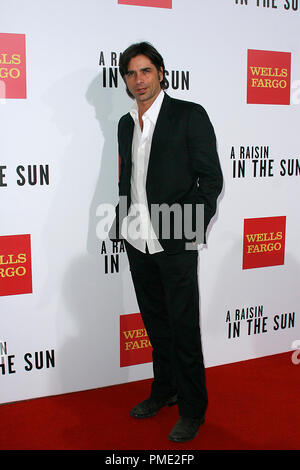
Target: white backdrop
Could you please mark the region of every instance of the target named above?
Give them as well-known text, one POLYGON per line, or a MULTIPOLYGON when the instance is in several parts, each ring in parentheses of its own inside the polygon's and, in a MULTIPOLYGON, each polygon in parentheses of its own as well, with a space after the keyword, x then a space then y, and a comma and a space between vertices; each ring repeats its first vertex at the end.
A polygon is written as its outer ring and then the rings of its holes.
MULTIPOLYGON (((263 8, 263 2, 226 0, 173 0, 172 8, 121 5, 115 0, 0 1, 0 33, 25 34, 27 99, 0 98, 0 121, 2 178, 0 182, 0 269, 12 261, 7 250, 7 236, 31 234, 32 293, 9 294, 3 288, 0 300, 0 403, 111 385, 151 377, 153 366, 149 363, 120 367, 120 316, 138 312, 125 253, 119 253, 119 272, 104 272, 112 252, 112 243, 97 239, 97 207, 104 202, 117 203, 118 163, 116 133, 118 119, 132 106, 119 75, 117 85, 108 79, 115 69, 114 58, 131 43, 143 40, 150 41, 163 54, 170 84, 167 92, 173 97, 198 102, 205 107, 214 125, 225 183, 215 218, 209 229, 208 244, 200 250, 201 323, 205 361, 207 367, 288 351, 299 337, 299 262, 299 174, 280 175, 280 160, 293 159, 295 167, 299 158, 300 78, 299 13, 298 2, 275 1, 276 8, 263 8), (291 104, 247 104, 247 54, 249 50, 291 52, 291 104), (269 218, 276 216, 286 217, 286 230, 284 264, 243 269, 244 219, 269 218), (268 146, 270 159, 274 160, 274 176, 254 177, 249 170, 244 177, 233 178, 232 147, 238 156, 241 146, 268 146), (49 165, 49 184, 18 185, 16 169, 20 165, 49 165), (228 337, 229 327, 233 333, 236 309, 261 306, 266 323, 258 323, 254 333, 254 323, 245 319, 235 324, 237 335, 228 337), (290 322, 277 329, 277 316, 286 313, 290 322), (188 82, 172 82, 172 72, 189 78, 188 82)), ((14 278, 5 279, 3 270, 0 283, 15 282, 14 278)), ((4 61, 0 35, 0 60, 4 61)))

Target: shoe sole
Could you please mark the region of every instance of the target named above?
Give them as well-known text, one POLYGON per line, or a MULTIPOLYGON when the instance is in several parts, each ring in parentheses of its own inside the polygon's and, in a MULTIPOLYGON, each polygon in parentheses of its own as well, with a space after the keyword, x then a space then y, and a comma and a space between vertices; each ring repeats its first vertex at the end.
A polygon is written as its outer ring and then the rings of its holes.
POLYGON ((173 438, 169 437, 169 440, 173 442, 180 443, 184 443, 194 439, 197 436, 198 432, 196 434, 190 437, 186 438, 173 438))

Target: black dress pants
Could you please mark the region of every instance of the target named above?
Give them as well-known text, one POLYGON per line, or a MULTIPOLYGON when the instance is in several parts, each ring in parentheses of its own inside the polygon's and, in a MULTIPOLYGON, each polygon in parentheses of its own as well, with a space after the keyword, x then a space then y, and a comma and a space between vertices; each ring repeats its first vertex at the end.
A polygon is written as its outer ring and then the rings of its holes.
POLYGON ((164 251, 155 254, 143 253, 136 249, 126 241, 126 248, 132 277, 136 295, 143 321, 153 348, 153 370, 154 378, 151 388, 151 397, 157 400, 164 399, 178 393, 178 407, 180 416, 189 417, 200 417, 205 413, 207 406, 207 394, 199 322, 199 299, 197 266, 198 262, 198 250, 190 250, 175 254, 168 254, 164 251))

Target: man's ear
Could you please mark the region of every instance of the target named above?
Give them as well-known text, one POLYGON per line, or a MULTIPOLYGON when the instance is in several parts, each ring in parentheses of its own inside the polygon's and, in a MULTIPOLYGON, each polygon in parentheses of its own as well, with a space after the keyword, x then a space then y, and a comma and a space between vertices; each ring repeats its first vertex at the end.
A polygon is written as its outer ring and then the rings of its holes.
POLYGON ((160 69, 158 73, 159 75, 159 81, 161 82, 163 79, 163 69, 161 66, 160 69))

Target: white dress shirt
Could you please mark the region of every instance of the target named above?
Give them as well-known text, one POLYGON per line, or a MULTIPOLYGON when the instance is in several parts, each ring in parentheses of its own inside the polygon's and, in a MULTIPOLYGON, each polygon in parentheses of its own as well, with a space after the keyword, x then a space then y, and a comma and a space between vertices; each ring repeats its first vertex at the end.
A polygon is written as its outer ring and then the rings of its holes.
POLYGON ((164 251, 155 234, 151 223, 146 193, 146 181, 153 134, 158 116, 164 96, 164 92, 162 90, 149 109, 142 115, 143 125, 143 130, 141 130, 138 113, 138 109, 136 103, 130 112, 135 124, 132 144, 132 163, 131 186, 131 205, 129 209, 128 216, 123 220, 121 232, 123 237, 133 246, 137 249, 145 253, 147 244, 149 253, 151 254, 164 251))

